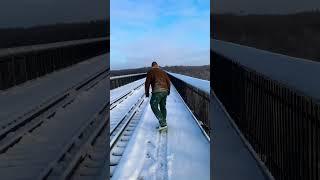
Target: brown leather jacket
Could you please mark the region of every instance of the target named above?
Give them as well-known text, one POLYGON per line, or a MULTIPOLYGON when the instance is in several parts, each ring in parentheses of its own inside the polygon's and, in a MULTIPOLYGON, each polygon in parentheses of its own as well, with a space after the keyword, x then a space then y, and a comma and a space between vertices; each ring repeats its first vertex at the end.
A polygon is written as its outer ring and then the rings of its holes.
POLYGON ((168 94, 170 94, 170 80, 166 72, 165 72, 159 68, 152 68, 152 69, 148 71, 146 80, 145 85, 145 93, 148 98, 149 94, 149 89, 151 83, 152 91, 153 92, 159 92, 168 91, 168 94))

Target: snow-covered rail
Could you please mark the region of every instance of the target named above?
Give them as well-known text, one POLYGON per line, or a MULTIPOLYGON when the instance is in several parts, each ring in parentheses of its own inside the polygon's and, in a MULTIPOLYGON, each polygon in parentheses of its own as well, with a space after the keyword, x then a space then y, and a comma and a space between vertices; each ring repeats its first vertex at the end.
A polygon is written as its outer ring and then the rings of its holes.
POLYGON ((134 111, 135 109, 142 100, 143 102, 144 96, 145 96, 143 91, 141 89, 143 88, 141 88, 136 92, 132 93, 132 94, 122 101, 122 103, 117 106, 113 108, 110 108, 110 114, 112 118, 110 122, 110 132, 111 142, 112 140, 112 139, 121 127, 134 111))
POLYGON ((122 86, 115 89, 112 89, 110 92, 110 101, 111 107, 113 106, 131 93, 142 86, 144 83, 145 79, 144 78, 132 82, 128 84, 122 86))
MULTIPOLYGON (((105 130, 107 126, 107 119, 105 118, 107 110, 107 100, 100 97, 105 97, 106 81, 109 75, 109 69, 98 71, 94 75, 69 89, 62 94, 45 103, 33 112, 17 119, 8 122, 6 126, 2 120, 1 122, 4 128, 0 131, 1 135, 0 144, 0 154, 1 164, 0 173, 3 179, 23 178, 30 179, 64 179, 71 176, 74 170, 79 164, 83 158, 90 154, 91 147, 100 136, 107 137, 105 130)), ((107 148, 106 142, 103 142, 107 148)))
POLYGON ((108 134, 109 129, 107 128, 107 124, 104 125, 104 126, 96 137, 93 137, 92 141, 87 141, 91 143, 92 144, 88 144, 88 151, 84 153, 79 156, 80 159, 79 164, 77 164, 73 170, 73 171, 69 177, 69 179, 74 180, 96 180, 94 179, 101 180, 108 179, 105 175, 108 169, 106 166, 108 163, 109 165, 108 158, 109 155, 107 149, 109 148, 109 144, 106 141, 108 134))
POLYGON ((85 80, 73 87, 69 89, 62 94, 53 98, 49 101, 45 102, 31 113, 25 115, 15 119, 8 119, 0 121, 2 129, 0 131, 0 152, 4 152, 8 148, 16 143, 20 138, 26 134, 31 130, 39 126, 47 119, 49 119, 54 116, 57 111, 61 108, 65 108, 74 101, 77 96, 83 92, 89 89, 97 83, 103 80, 105 80, 109 73, 108 70, 102 70, 91 77, 85 80))
POLYGON ((117 168, 120 162, 123 153, 140 119, 141 114, 147 103, 144 93, 144 88, 145 74, 136 74, 132 75, 128 75, 119 77, 124 82, 132 82, 122 86, 115 89, 111 90, 110 95, 111 104, 110 109, 110 134, 109 132, 110 140, 110 166, 108 167, 110 171, 110 177, 106 177, 106 174, 104 174, 103 178, 112 178, 113 174, 117 168), (138 80, 132 81, 138 78, 138 80))
POLYGON ((114 172, 119 164, 122 157, 125 149, 130 139, 130 138, 135 130, 141 117, 143 110, 146 106, 147 102, 144 97, 141 97, 137 103, 135 105, 133 109, 132 109, 128 112, 129 116, 118 124, 121 124, 121 126, 117 126, 110 134, 111 135, 110 150, 110 178, 112 179, 114 172))
POLYGON ((111 110, 120 104, 131 95, 138 90, 141 90, 144 84, 142 80, 138 80, 134 85, 130 84, 130 87, 133 87, 133 89, 130 89, 121 87, 121 91, 118 90, 117 88, 118 94, 113 93, 112 97, 110 110, 111 110))

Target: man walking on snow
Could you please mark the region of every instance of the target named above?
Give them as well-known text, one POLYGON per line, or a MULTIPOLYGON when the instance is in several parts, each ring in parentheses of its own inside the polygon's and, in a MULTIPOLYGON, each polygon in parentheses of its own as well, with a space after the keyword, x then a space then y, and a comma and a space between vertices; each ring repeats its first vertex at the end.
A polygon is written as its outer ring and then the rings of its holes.
POLYGON ((167 129, 166 117, 167 113, 166 108, 166 99, 167 97, 170 93, 170 80, 167 74, 162 70, 161 70, 156 62, 152 62, 152 66, 151 70, 148 71, 146 80, 145 85, 145 93, 146 97, 149 97, 149 88, 151 83, 152 90, 152 94, 150 102, 151 108, 156 117, 159 121, 160 127, 157 129, 162 130, 167 129))

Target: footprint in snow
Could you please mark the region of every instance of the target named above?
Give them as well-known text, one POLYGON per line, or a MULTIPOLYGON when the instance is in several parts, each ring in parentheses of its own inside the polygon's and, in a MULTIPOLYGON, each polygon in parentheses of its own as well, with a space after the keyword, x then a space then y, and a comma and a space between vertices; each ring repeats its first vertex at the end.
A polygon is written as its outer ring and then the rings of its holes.
POLYGON ((152 161, 150 162, 154 162, 155 160, 154 154, 151 152, 147 152, 145 155, 145 157, 150 160, 152 161))
POLYGON ((148 147, 153 148, 157 147, 149 140, 147 142, 148 147))

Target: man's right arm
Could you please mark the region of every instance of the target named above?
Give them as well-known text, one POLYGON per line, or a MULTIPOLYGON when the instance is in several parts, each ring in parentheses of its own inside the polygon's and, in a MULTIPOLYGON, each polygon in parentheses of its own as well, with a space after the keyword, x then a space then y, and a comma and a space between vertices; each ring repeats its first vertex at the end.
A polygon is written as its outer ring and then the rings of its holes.
POLYGON ((149 90, 151 79, 151 75, 150 70, 147 74, 147 75, 145 83, 145 93, 146 97, 149 97, 149 90))
POLYGON ((166 81, 168 88, 168 96, 170 93, 170 85, 171 85, 169 76, 168 76, 166 72, 166 81))

